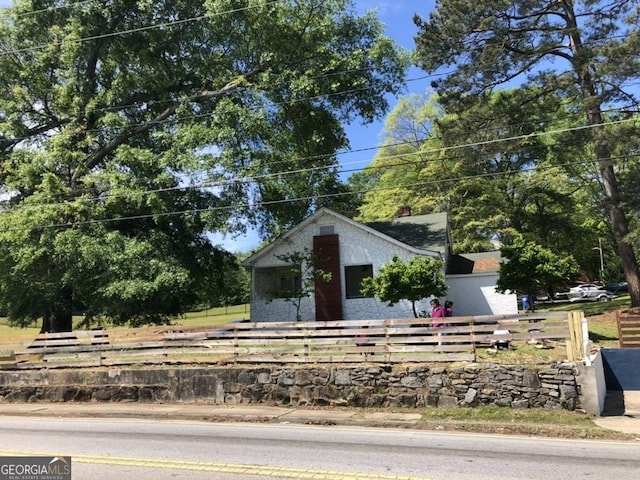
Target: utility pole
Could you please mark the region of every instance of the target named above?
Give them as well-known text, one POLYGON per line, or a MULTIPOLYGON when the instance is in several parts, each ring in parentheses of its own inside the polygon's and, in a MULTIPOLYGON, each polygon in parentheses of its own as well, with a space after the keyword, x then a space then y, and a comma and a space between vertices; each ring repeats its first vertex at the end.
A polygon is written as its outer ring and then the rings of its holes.
POLYGON ((600 280, 603 285, 604 285, 605 281, 604 280, 604 266, 603 255, 602 242, 600 238, 599 239, 599 245, 598 247, 594 247, 591 249, 596 250, 600 251, 599 252, 600 268, 600 280))

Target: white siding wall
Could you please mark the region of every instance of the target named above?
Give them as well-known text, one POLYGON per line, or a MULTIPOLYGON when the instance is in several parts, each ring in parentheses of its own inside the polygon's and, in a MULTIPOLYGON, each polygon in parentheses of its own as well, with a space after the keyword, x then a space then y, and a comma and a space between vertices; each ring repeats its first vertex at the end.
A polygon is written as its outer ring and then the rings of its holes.
MULTIPOLYGON (((413 252, 391 243, 380 237, 358 229, 354 229, 345 224, 339 233, 340 237, 342 282, 343 299, 345 290, 344 266, 349 266, 369 264, 373 264, 373 276, 378 275, 382 266, 391 261, 394 254, 406 261, 416 255, 413 252)), ((366 319, 401 318, 413 317, 411 303, 406 300, 390 306, 374 298, 360 298, 348 299, 344 298, 343 303, 343 315, 345 320, 366 319)), ((423 305, 417 307, 418 311, 427 308, 423 305)))
POLYGON ((480 315, 518 314, 517 298, 515 294, 503 294, 495 292, 495 287, 498 277, 498 273, 483 273, 481 274, 459 275, 447 275, 446 280, 448 287, 447 299, 454 301, 454 316, 480 315))

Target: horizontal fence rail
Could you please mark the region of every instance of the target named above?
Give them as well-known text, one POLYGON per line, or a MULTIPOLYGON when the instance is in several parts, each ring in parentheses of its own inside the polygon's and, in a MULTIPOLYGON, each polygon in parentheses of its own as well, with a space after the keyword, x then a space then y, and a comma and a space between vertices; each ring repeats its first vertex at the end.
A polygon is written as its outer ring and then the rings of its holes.
POLYGON ((582 334, 571 330, 580 327, 580 321, 572 321, 572 313, 555 313, 490 316, 448 317, 445 325, 433 326, 430 318, 312 322, 246 322, 232 323, 209 329, 168 326, 158 327, 152 330, 134 329, 97 330, 38 335, 33 341, 16 345, 0 343, 0 367, 8 369, 64 368, 156 364, 301 363, 350 363, 373 362, 394 363, 417 362, 452 362, 475 361, 478 349, 503 346, 515 342, 541 343, 554 342, 566 345, 569 360, 575 360, 583 354, 579 345, 582 334))

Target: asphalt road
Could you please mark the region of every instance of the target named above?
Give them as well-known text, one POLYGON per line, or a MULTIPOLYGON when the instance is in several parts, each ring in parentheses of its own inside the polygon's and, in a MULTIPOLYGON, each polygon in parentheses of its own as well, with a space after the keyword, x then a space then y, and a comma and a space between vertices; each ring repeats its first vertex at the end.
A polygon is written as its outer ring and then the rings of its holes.
POLYGON ((219 480, 294 479, 334 480, 381 479, 411 480, 434 479, 487 480, 510 479, 595 479, 637 480, 640 469, 640 443, 585 441, 437 432, 414 430, 332 426, 327 427, 289 424, 206 423, 202 422, 95 419, 1 417, 0 422, 0 456, 23 454, 34 455, 68 455, 72 457, 73 480, 114 480, 214 479, 219 480))

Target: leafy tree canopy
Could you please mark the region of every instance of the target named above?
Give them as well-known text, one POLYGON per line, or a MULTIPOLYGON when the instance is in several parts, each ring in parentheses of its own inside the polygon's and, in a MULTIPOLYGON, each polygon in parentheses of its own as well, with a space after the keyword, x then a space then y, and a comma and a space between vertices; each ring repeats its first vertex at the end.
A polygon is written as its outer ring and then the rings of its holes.
POLYGON ((578 264, 572 256, 559 257, 550 250, 530 241, 526 241, 522 236, 516 235, 511 244, 503 246, 502 253, 506 260, 500 266, 497 290, 503 293, 510 290, 520 292, 534 298, 535 294, 542 291, 552 294, 559 288, 564 288, 577 278, 579 271, 578 264))
POLYGON ((207 240, 208 231, 242 232, 247 222, 262 225, 264 235, 275 234, 302 219, 315 205, 313 199, 340 189, 335 168, 337 150, 348 145, 342 124, 358 118, 371 122, 388 108, 385 95, 400 92, 409 58, 383 34, 383 26, 372 13, 357 17, 349 0, 255 0, 62 2, 17 0, 14 8, 0 12, 0 191, 5 192, 0 211, 0 302, 14 321, 23 324, 42 316, 46 330, 69 330, 72 311, 82 310, 95 318, 108 317, 116 322, 162 321, 189 308, 202 290, 197 284, 215 285, 231 262, 207 240))
MULTIPOLYGON (((447 114, 439 104, 437 95, 405 97, 387 119, 382 147, 370 167, 349 181, 365 183, 367 192, 362 198, 359 221, 375 221, 395 217, 398 198, 418 213, 446 211, 449 217, 454 250, 461 253, 493 250, 495 242, 510 243, 514 231, 562 256, 572 253, 579 258, 582 270, 598 275, 598 256, 591 248, 599 244, 599 238, 609 238, 612 234, 604 211, 602 189, 594 188, 592 171, 579 161, 590 154, 583 148, 574 147, 562 152, 554 133, 566 127, 566 119, 573 115, 558 97, 540 96, 522 89, 495 91, 485 103, 456 114, 447 114), (554 159, 556 155, 573 168, 561 168, 554 159), (527 109, 522 109, 522 102, 528 98, 527 109)), ((607 258, 615 257, 609 252, 607 258)))
POLYGON ((435 131, 435 121, 442 113, 435 96, 419 95, 415 94, 401 99, 386 120, 382 136, 382 145, 370 166, 364 170, 350 177, 349 181, 353 189, 365 192, 361 198, 357 219, 366 222, 391 219, 396 215, 398 207, 402 205, 410 205, 413 212, 425 212, 442 211, 440 183, 422 174, 423 170, 439 161, 437 152, 441 144, 435 131))

